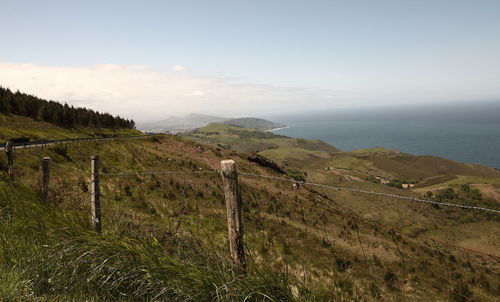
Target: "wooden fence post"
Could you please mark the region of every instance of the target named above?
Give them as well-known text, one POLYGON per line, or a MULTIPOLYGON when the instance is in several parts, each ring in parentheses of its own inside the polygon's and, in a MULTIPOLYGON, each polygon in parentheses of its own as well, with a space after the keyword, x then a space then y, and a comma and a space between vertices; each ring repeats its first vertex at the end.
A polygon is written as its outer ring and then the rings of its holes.
POLYGON ((50 158, 48 157, 43 157, 41 161, 42 177, 42 193, 43 201, 47 203, 48 202, 49 188, 49 184, 50 164, 50 158))
POLYGON ((13 176, 13 146, 12 142, 8 141, 5 146, 5 151, 7 158, 7 169, 9 176, 13 176))
POLYGON ((242 217, 242 200, 238 180, 236 165, 233 160, 223 160, 221 163, 221 174, 222 176, 227 214, 229 241, 230 252, 234 271, 238 273, 245 273, 246 269, 245 252, 244 247, 243 234, 244 236, 242 217))
POLYGON ((98 156, 92 156, 91 159, 91 216, 93 229, 98 233, 101 233, 101 217, 100 198, 99 177, 98 170, 98 166, 99 160, 98 156))

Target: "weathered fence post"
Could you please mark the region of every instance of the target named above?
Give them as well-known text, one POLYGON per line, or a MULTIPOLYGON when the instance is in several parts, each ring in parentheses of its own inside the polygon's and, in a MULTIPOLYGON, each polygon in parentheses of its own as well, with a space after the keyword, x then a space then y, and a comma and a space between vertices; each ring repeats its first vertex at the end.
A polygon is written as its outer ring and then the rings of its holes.
POLYGON ((43 200, 44 202, 48 202, 49 188, 49 184, 50 164, 50 158, 48 157, 43 157, 41 161, 42 179, 42 194, 43 200))
POLYGON ((243 236, 244 235, 242 217, 242 200, 238 180, 236 165, 233 160, 223 160, 221 163, 221 171, 224 189, 227 216, 230 252, 232 258, 233 270, 239 273, 245 273, 246 269, 246 265, 245 256, 243 236))
POLYGON ((8 141, 5 146, 5 151, 7 158, 7 169, 9 176, 13 176, 13 146, 12 142, 8 141))
POLYGON ((101 218, 100 197, 99 178, 98 169, 98 165, 99 161, 98 156, 92 156, 91 159, 91 216, 93 229, 98 233, 101 233, 101 218))

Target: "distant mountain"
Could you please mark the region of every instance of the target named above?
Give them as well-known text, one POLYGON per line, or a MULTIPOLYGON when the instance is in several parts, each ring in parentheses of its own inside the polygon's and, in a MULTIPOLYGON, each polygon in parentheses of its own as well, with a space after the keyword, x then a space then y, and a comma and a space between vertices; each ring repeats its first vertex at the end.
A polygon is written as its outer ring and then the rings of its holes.
POLYGON ((190 114, 183 117, 170 117, 166 119, 155 122, 139 124, 137 126, 140 131, 161 133, 166 132, 171 132, 176 133, 192 131, 192 130, 203 127, 211 123, 224 123, 235 126, 263 130, 270 130, 285 127, 285 125, 257 118, 234 118, 236 119, 199 114, 190 114))
POLYGON ((262 119, 258 118, 253 118, 250 117, 246 118, 240 118, 232 119, 224 121, 225 124, 247 128, 254 129, 263 130, 263 131, 286 127, 286 125, 279 123, 277 123, 262 119))
POLYGON ((138 124, 138 129, 148 132, 154 132, 158 133, 167 132, 174 132, 172 133, 184 132, 193 130, 197 128, 203 127, 210 123, 221 123, 229 120, 228 118, 199 114, 190 114, 183 117, 170 117, 166 119, 154 122, 148 123, 138 124))

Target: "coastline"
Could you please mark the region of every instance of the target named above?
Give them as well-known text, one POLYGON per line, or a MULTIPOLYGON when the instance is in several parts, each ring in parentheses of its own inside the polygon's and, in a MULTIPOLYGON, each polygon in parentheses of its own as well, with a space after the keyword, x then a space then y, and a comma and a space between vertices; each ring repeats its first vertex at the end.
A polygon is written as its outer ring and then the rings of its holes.
MULTIPOLYGON (((362 149, 381 145, 388 149, 393 149, 414 155, 427 155, 440 157, 463 163, 473 163, 492 168, 500 169, 500 160, 498 151, 500 147, 498 128, 495 123, 461 123, 453 121, 443 121, 439 122, 411 121, 323 121, 319 118, 309 117, 305 120, 293 123, 293 127, 283 127, 277 129, 290 128, 292 130, 280 131, 281 134, 291 137, 301 137, 307 139, 319 139, 345 151, 362 149), (479 144, 483 148, 476 148, 479 144)), ((286 119, 293 121, 292 117, 286 119)), ((270 131, 275 132, 276 128, 270 131)))
POLYGON ((284 126, 286 127, 281 127, 268 130, 265 131, 274 131, 284 129, 290 128, 290 126, 284 126))

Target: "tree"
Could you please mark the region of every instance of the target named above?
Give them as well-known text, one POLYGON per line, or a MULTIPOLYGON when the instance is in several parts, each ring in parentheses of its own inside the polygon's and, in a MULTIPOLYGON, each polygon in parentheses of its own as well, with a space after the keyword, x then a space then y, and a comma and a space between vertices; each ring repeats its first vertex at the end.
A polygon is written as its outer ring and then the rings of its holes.
POLYGON ((68 128, 75 127, 95 127, 118 128, 124 128, 135 129, 135 121, 124 119, 118 116, 113 116, 107 113, 101 113, 87 108, 75 107, 53 101, 44 100, 34 96, 22 93, 18 91, 14 93, 10 90, 0 86, 0 113, 20 115, 55 124, 56 125, 68 128))

